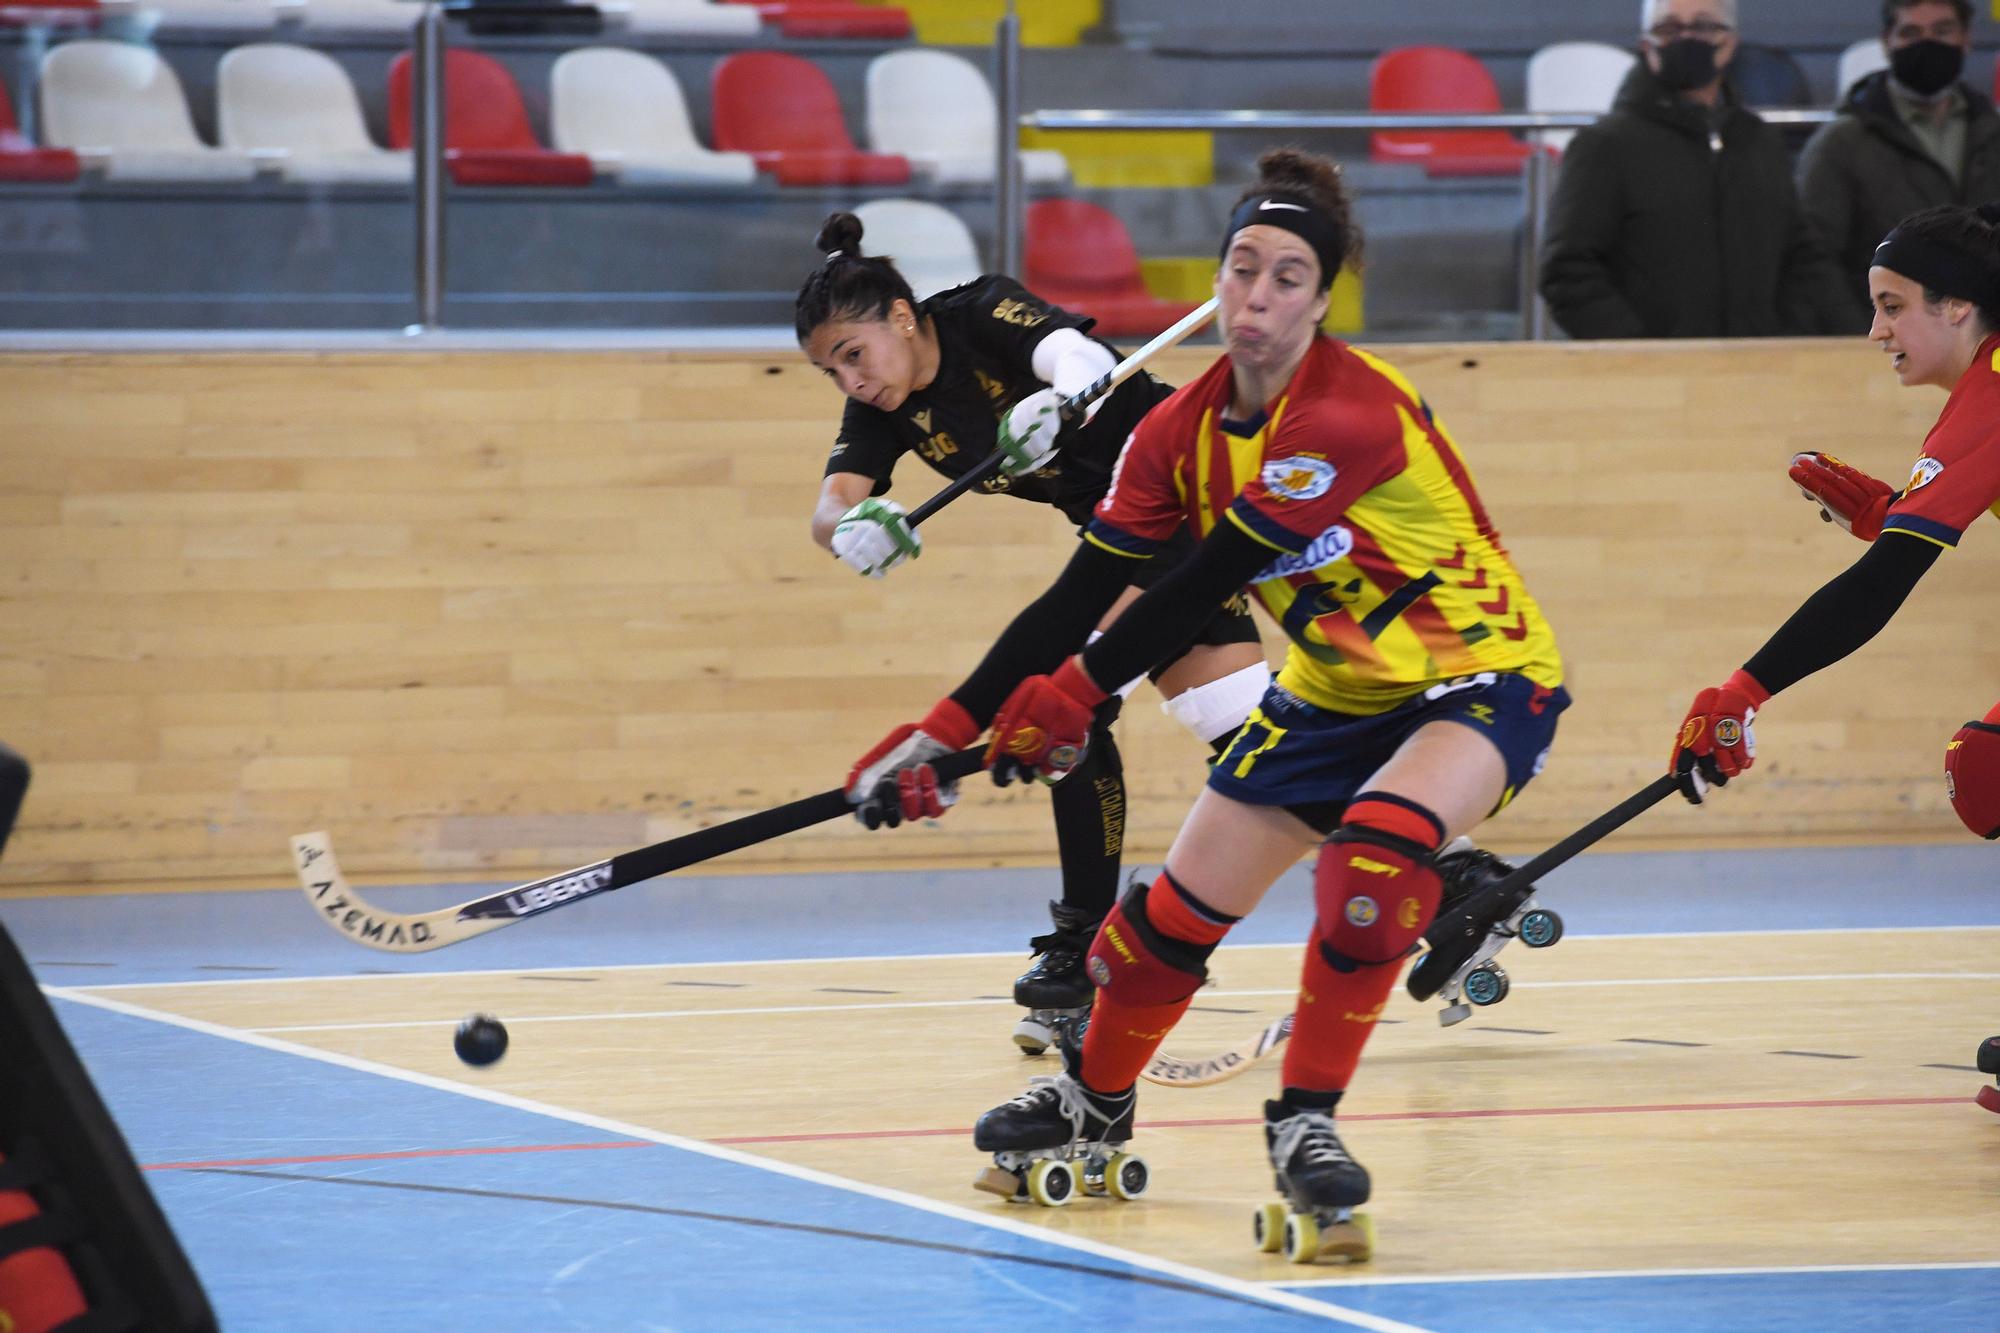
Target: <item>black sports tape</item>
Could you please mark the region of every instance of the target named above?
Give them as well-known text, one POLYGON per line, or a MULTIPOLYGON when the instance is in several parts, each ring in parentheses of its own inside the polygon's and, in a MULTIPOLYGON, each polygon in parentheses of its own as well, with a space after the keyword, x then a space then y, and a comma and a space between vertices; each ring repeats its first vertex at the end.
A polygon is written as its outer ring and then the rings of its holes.
POLYGON ((1328 837, 1327 844, 1360 843, 1381 847, 1398 853, 1421 865, 1430 865, 1437 854, 1437 848, 1426 847, 1416 841, 1365 825, 1343 824, 1328 837))

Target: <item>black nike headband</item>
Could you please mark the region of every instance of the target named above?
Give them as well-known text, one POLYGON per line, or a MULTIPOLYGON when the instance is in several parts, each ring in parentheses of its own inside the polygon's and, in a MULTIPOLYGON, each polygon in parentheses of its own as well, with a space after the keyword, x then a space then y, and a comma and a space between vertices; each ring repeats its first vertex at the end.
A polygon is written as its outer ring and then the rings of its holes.
POLYGON ((2000 276, 1989 263, 1921 234, 1906 233, 1894 228, 1875 250, 1870 266, 1888 269, 1920 284, 1926 291, 1964 300, 1986 309, 2000 308, 2000 276))
POLYGON ((1225 260, 1236 233, 1250 225, 1274 226, 1298 235, 1313 249, 1320 266, 1319 290, 1323 292, 1329 289, 1345 258, 1346 238, 1341 228, 1313 206, 1304 196, 1285 192, 1270 192, 1251 196, 1238 205, 1231 215, 1221 249, 1221 257, 1225 260))

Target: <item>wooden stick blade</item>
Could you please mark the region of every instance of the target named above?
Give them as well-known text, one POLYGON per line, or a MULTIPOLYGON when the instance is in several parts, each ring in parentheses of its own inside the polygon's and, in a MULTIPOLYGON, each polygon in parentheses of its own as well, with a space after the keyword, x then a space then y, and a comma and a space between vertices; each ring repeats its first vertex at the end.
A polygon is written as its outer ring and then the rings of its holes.
POLYGON ((322 831, 295 835, 291 840, 294 864, 302 891, 327 926, 356 943, 385 952, 416 953, 434 950, 512 923, 512 918, 460 921, 456 906, 420 914, 392 913, 371 905, 352 890, 338 866, 328 835, 322 831))
POLYGON ((1289 1013, 1269 1024, 1253 1038, 1237 1047, 1202 1060, 1186 1060, 1160 1051, 1140 1074, 1149 1082, 1169 1087, 1199 1087, 1227 1081, 1249 1070, 1284 1043, 1291 1034, 1294 1016, 1289 1013))

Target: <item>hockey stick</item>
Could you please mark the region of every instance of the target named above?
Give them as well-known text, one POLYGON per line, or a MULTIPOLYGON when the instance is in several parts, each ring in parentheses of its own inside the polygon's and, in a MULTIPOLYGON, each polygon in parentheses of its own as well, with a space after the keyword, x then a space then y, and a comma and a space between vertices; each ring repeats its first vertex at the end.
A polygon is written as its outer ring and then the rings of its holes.
MULTIPOLYGON (((1080 416, 1092 402, 1108 394, 1142 368, 1157 354, 1178 344, 1209 321, 1217 309, 1217 298, 1212 298, 1124 359, 1103 376, 1081 391, 1064 399, 1060 408, 1061 420, 1066 424, 1080 416)), ((999 470, 1004 456, 998 448, 909 513, 905 521, 914 529, 960 495, 984 482, 999 470)))
MULTIPOLYGON (((560 907, 748 847, 849 813, 853 809, 843 789, 837 788, 577 868, 433 911, 407 914, 391 912, 368 903, 348 885, 335 859, 328 835, 319 831, 290 839, 302 891, 329 926, 359 944, 387 952, 416 953, 446 947, 560 907)), ((933 764, 942 780, 955 780, 977 771, 983 765, 984 748, 973 748, 942 757, 933 764)))
POLYGON ((1460 963, 1471 957, 1495 920, 1506 914, 1496 911, 1502 904, 1522 902, 1538 880, 1676 791, 1677 778, 1665 773, 1625 800, 1498 880, 1466 898, 1450 914, 1435 921, 1424 937, 1429 949, 1412 969, 1405 988, 1415 1000, 1428 1000, 1444 986, 1460 963))
MULTIPOLYGON (((1497 906, 1654 805, 1676 790, 1676 778, 1668 773, 1468 899, 1447 918, 1435 923, 1426 937, 1432 948, 1412 973, 1407 987, 1414 998, 1426 1001, 1441 988, 1456 966, 1439 969, 1439 976, 1422 978, 1428 987, 1420 991, 1418 974, 1425 961, 1459 950, 1440 950, 1447 941, 1475 949, 1484 936, 1497 906)), ((1194 1087, 1225 1081, 1247 1071, 1290 1037, 1294 1016, 1287 1013, 1238 1046, 1207 1059, 1193 1061, 1159 1053, 1141 1074, 1149 1081, 1168 1086, 1194 1087)))
POLYGON ((1191 1087, 1204 1086, 1229 1080, 1253 1067, 1290 1037, 1295 1016, 1288 1013, 1272 1022, 1252 1038, 1229 1050, 1203 1060, 1186 1060, 1162 1052, 1156 1053, 1140 1076, 1156 1084, 1173 1087, 1191 1087))

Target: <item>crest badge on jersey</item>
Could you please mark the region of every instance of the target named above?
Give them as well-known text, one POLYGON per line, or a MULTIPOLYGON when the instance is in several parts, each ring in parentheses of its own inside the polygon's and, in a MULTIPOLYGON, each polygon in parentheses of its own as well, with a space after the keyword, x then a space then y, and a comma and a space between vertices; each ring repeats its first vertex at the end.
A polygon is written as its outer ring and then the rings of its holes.
POLYGON ((1905 493, 1913 492, 1930 483, 1944 470, 1945 464, 1939 460, 1928 456, 1919 458, 1913 467, 1905 493))
POLYGON ((1281 499, 1310 500, 1323 495, 1329 490, 1337 475, 1335 466, 1323 459, 1300 456, 1265 462, 1259 477, 1267 490, 1281 499))

